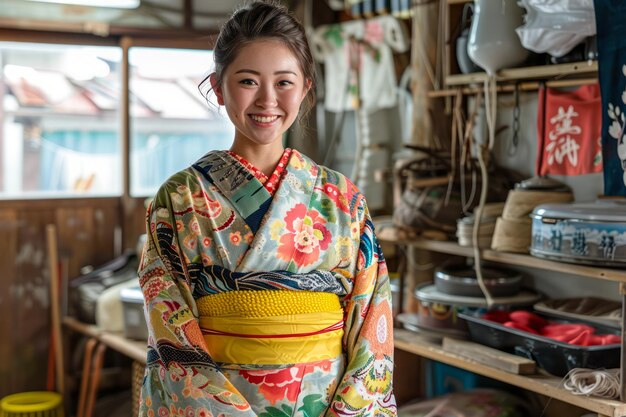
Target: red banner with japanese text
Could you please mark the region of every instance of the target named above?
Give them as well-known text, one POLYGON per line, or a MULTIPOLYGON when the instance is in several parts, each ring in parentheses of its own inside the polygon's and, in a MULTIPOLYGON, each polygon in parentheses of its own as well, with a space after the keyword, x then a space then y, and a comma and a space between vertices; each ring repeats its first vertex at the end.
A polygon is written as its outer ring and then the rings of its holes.
POLYGON ((600 89, 599 83, 582 86, 572 91, 562 91, 547 87, 539 88, 538 131, 537 174, 541 176, 550 175, 581 175, 602 172, 602 160, 601 137, 602 122, 600 89))

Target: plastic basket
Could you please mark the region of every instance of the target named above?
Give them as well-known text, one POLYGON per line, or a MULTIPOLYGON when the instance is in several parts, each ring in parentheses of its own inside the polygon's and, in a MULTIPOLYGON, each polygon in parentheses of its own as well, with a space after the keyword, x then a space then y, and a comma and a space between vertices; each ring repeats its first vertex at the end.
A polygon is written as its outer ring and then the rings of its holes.
POLYGON ((61 395, 57 393, 48 391, 33 391, 13 394, 5 397, 0 401, 0 417, 64 417, 63 404, 63 400, 61 395))

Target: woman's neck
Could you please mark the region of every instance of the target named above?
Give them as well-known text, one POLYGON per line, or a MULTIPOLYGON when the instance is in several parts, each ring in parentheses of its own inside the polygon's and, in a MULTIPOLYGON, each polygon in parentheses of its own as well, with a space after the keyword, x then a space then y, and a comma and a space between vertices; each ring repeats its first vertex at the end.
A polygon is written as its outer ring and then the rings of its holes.
POLYGON ((239 146, 235 143, 231 146, 230 151, 235 153, 242 157, 247 161, 266 175, 269 176, 273 173, 284 152, 284 148, 281 143, 280 146, 258 146, 254 147, 246 146, 239 146))

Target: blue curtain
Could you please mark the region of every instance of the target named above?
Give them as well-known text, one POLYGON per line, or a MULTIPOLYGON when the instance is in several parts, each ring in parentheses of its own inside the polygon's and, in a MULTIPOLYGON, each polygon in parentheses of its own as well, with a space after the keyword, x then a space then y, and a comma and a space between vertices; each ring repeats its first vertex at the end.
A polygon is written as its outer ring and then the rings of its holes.
POLYGON ((228 149, 232 142, 233 133, 226 129, 211 132, 203 133, 157 133, 147 134, 143 133, 133 135, 131 158, 131 196, 152 196, 163 182, 171 175, 189 166, 209 151, 219 149, 228 149), (156 139, 156 144, 150 143, 156 139))
MULTIPOLYGON (((207 152, 216 149, 228 149, 232 142, 233 133, 228 129, 216 129, 205 133, 169 133, 158 132, 134 134, 132 138, 131 163, 131 194, 135 196, 151 196, 169 176, 189 166, 207 152)), ((72 186, 62 172, 67 168, 67 164, 75 164, 78 159, 83 160, 88 157, 99 156, 109 156, 113 158, 121 158, 118 132, 113 131, 49 131, 43 133, 40 166, 40 190, 45 191, 70 191, 72 186)), ((117 183, 112 189, 121 189, 117 183)))
POLYGON ((604 176, 604 195, 609 196, 626 196, 626 139, 625 132, 626 120, 624 114, 626 110, 626 0, 594 0, 597 34, 599 61, 599 80, 601 88, 602 104, 602 149, 604 176))
MULTIPOLYGON (((119 135, 114 131, 44 131, 42 135, 42 146, 40 155, 39 182, 41 191, 70 191, 73 185, 68 183, 59 170, 63 168, 63 164, 68 162, 63 158, 70 152, 88 155, 101 155, 120 156, 119 143, 119 135)), ((121 188, 116 185, 116 189, 121 188)))

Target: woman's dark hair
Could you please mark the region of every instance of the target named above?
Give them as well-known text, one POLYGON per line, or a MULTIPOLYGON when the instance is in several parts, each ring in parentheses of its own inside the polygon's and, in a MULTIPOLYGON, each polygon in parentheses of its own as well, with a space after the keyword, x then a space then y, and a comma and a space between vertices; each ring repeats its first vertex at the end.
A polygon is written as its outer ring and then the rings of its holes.
MULTIPOLYGON (((214 56, 216 80, 218 85, 222 84, 224 71, 234 61, 242 47, 254 41, 268 39, 280 41, 288 47, 297 59, 305 79, 311 81, 311 88, 304 101, 301 116, 307 113, 313 106, 315 102, 315 66, 303 27, 296 18, 292 16, 286 7, 274 1, 254 1, 237 10, 222 27, 218 36, 213 52, 214 56)), ((200 85, 207 84, 207 78, 200 85)))

